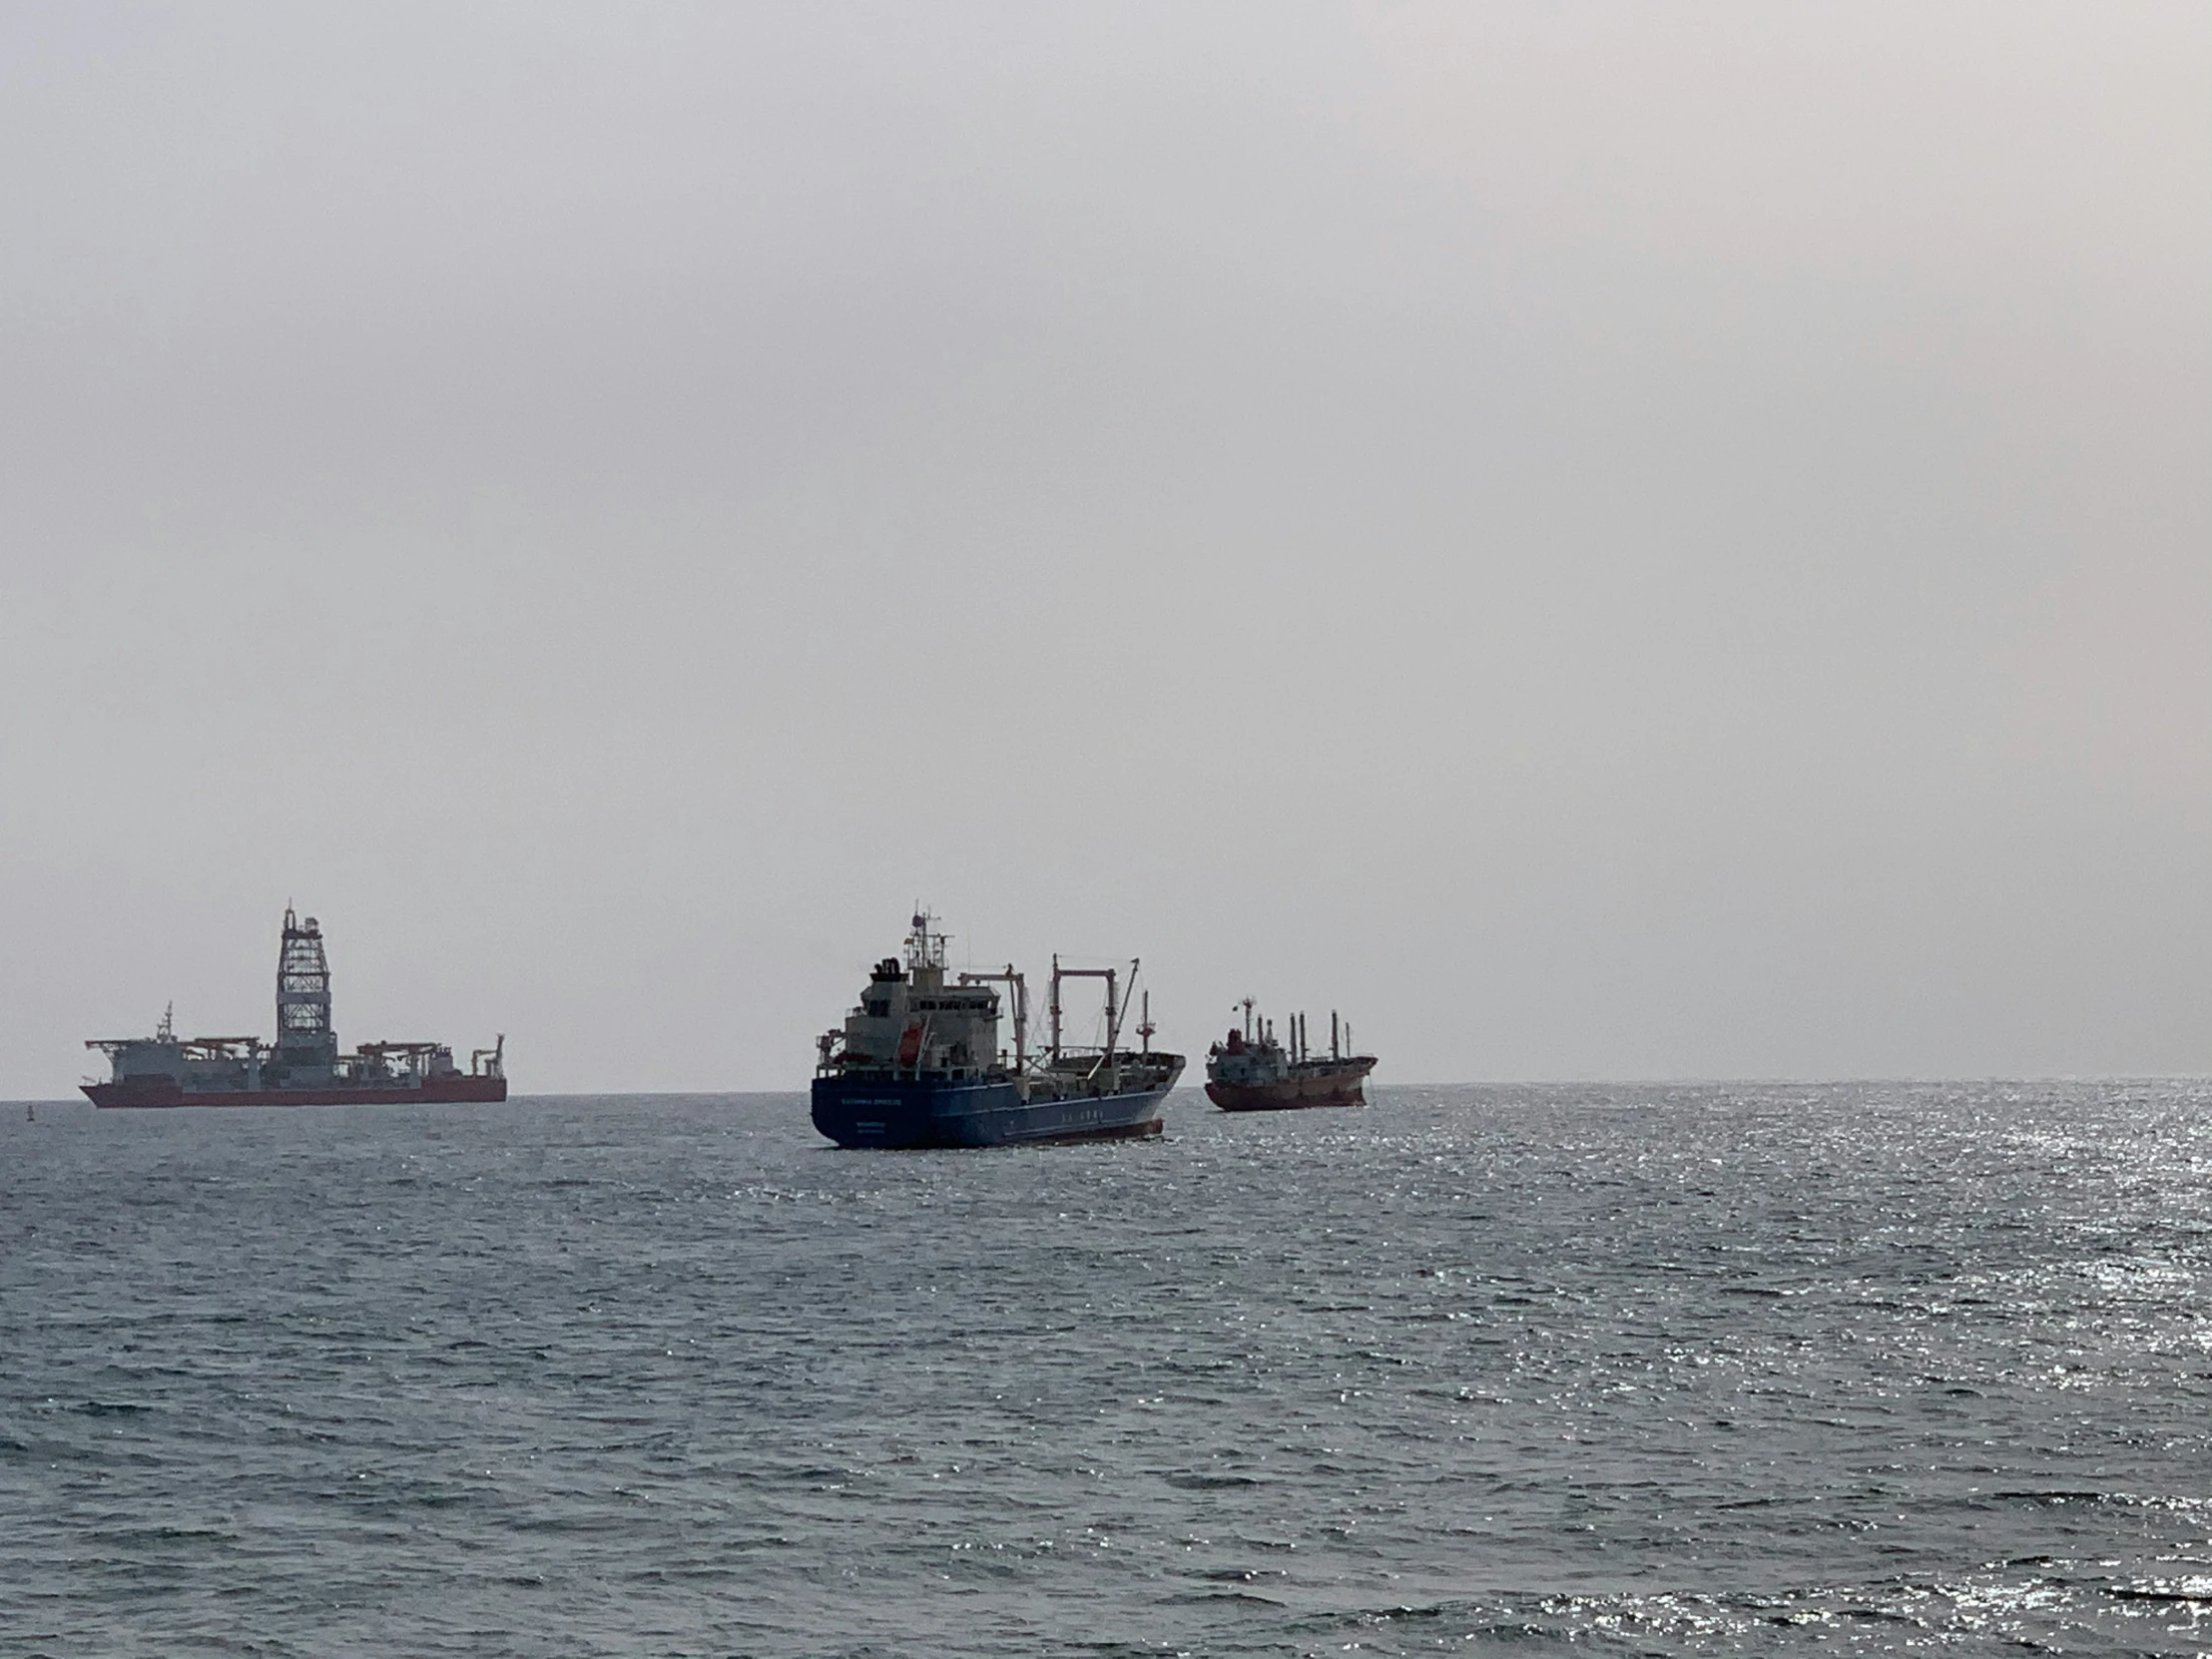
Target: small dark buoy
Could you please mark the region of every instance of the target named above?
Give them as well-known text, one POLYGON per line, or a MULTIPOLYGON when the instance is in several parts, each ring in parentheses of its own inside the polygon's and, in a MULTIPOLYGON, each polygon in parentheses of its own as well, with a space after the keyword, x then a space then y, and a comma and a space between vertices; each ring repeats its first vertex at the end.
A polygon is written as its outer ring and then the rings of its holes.
POLYGON ((27 1121, 35 1122, 35 1103, 26 1102, 27 1117, 27 1121))

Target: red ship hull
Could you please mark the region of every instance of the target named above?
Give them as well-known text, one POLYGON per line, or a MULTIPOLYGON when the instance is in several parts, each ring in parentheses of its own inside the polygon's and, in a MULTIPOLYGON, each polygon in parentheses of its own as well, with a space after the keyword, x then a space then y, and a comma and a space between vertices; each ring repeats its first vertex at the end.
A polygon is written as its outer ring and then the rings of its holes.
POLYGON ((1374 1062, 1370 1060, 1325 1073, 1291 1078, 1267 1084, 1240 1085, 1210 1080, 1205 1087, 1209 1099, 1220 1109, 1231 1112, 1287 1110, 1324 1107, 1365 1107, 1363 1081, 1374 1062))
POLYGON ((193 1106, 286 1106, 498 1102, 507 1099, 507 1080, 503 1077, 466 1074, 427 1079, 421 1085, 203 1091, 185 1091, 170 1077, 82 1085, 82 1090, 98 1108, 159 1108, 193 1106))

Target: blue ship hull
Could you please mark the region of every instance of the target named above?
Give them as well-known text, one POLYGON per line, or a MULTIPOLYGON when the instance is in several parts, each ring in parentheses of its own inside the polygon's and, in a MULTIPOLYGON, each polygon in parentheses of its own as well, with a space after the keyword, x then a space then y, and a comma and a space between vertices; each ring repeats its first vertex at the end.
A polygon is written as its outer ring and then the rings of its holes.
POLYGON ((1024 1102, 1012 1083, 819 1077, 813 1082, 812 1113, 817 1130, 841 1147, 910 1148, 976 1147, 1144 1136, 1160 1132, 1158 1111, 1167 1089, 1024 1102))

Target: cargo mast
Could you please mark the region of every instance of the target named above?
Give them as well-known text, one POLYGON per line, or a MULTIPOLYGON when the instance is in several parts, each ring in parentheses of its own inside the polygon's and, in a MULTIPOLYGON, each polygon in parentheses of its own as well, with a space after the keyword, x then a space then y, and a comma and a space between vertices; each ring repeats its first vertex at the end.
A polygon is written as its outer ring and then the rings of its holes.
POLYGON ((958 983, 963 986, 986 983, 1004 983, 1010 987, 1010 1011, 1013 1025, 1014 1065, 1017 1072, 1025 1071, 1027 1066, 1026 1036, 1028 1015, 1025 979, 1009 962, 1002 972, 985 972, 963 971, 958 974, 958 983))
MULTIPOLYGON (((1072 978, 1096 978, 1105 980, 1106 1042, 1101 1054, 1101 1063, 1110 1063, 1116 1050, 1121 1019, 1126 1009, 1117 1003, 1116 987, 1119 974, 1116 968, 1075 968, 1062 966, 1056 953, 1052 960, 1050 1014, 1051 1018, 1050 1061, 1056 1065, 1063 1055, 1061 981, 1072 978)), ((1139 965, 1138 959, 1132 959, 1132 984, 1139 965)))

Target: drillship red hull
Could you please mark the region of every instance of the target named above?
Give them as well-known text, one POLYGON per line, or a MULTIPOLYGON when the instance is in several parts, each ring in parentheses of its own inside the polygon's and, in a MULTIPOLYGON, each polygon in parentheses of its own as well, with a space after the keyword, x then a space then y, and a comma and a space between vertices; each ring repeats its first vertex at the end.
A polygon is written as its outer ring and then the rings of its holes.
POLYGON ((1241 1085, 1211 1080, 1206 1085, 1206 1094, 1221 1110, 1233 1112, 1284 1110, 1323 1107, 1364 1107, 1363 1080, 1375 1063, 1371 1058, 1338 1063, 1329 1069, 1265 1084, 1241 1085))
POLYGON ((498 1102, 507 1099, 507 1081, 503 1076, 461 1075, 427 1079, 421 1085, 205 1091, 185 1091, 170 1077, 81 1085, 84 1093, 101 1108, 155 1108, 193 1106, 286 1106, 498 1102))

